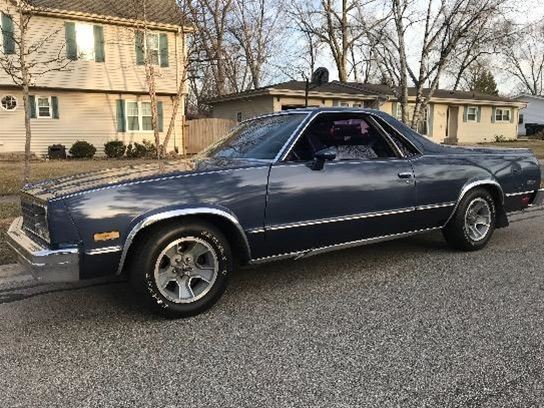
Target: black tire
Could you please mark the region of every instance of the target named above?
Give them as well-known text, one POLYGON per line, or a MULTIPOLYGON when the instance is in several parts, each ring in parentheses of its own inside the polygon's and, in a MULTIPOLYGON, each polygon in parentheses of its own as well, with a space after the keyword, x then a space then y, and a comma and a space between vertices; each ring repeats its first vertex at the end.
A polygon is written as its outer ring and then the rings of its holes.
POLYGON ((448 244, 455 249, 466 251, 474 251, 479 250, 485 247, 491 238, 495 229, 497 216, 496 213, 496 204, 491 194, 486 189, 476 188, 465 194, 451 219, 443 230, 443 234, 448 244), (473 239, 470 234, 465 220, 467 219, 467 212, 472 203, 476 200, 482 199, 486 201, 490 211, 490 217, 489 228, 483 237, 479 239, 473 239))
MULTIPOLYGON (((207 223, 196 221, 190 221, 179 225, 169 224, 153 229, 136 243, 135 249, 131 251, 131 257, 129 265, 130 282, 140 297, 154 312, 169 318, 180 318, 193 316, 202 313, 214 305, 225 291, 229 277, 233 269, 233 259, 230 246, 226 238, 217 228, 207 223), (201 298, 189 303, 177 303, 167 298, 159 288, 155 276, 155 267, 159 261, 159 256, 170 246, 180 240, 196 239, 209 245, 213 259, 217 261, 217 266, 214 283, 208 285, 207 291, 201 298)), ((175 269, 180 273, 179 269, 175 269)))

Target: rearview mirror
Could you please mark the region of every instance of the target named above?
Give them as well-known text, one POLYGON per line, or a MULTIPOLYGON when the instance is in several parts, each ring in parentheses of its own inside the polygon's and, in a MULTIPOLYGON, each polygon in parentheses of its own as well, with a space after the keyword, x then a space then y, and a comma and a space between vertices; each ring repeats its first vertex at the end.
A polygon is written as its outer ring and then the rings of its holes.
POLYGON ((337 151, 335 147, 330 147, 320 150, 314 154, 314 160, 311 165, 312 170, 322 170, 326 161, 333 161, 337 155, 337 151))

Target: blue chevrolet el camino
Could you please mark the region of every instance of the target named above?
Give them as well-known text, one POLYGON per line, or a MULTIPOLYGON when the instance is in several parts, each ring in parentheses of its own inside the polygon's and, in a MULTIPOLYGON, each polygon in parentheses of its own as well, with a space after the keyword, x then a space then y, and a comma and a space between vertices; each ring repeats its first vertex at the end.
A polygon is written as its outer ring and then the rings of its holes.
POLYGON ((328 251, 441 229, 450 246, 468 252, 486 246, 495 229, 508 226, 507 213, 542 203, 541 174, 538 161, 529 149, 493 149, 453 147, 435 144, 383 112, 363 109, 308 109, 290 111, 257 118, 244 122, 223 139, 193 159, 162 166, 149 165, 107 170, 46 181, 26 186, 21 193, 22 216, 9 228, 8 241, 21 262, 40 281, 74 281, 112 275, 127 275, 142 299, 157 311, 168 316, 189 316, 202 312, 214 304, 225 290, 229 275, 239 266, 289 258, 297 259, 328 251))

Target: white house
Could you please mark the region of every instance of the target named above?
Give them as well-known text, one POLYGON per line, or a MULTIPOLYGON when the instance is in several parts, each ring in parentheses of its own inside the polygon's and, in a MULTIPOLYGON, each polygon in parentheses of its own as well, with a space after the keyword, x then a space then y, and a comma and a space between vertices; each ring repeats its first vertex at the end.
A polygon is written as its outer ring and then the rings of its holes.
POLYGON ((540 125, 544 129, 544 96, 538 96, 534 95, 522 94, 515 98, 516 100, 527 103, 527 107, 522 109, 520 112, 518 135, 523 136, 533 134, 532 128, 538 131, 538 126, 534 127, 530 125, 540 125))

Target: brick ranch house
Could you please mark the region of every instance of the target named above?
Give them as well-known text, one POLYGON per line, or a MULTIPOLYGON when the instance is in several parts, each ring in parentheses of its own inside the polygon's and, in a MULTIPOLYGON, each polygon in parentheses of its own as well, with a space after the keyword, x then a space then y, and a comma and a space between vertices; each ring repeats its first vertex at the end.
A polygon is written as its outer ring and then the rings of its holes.
MULTIPOLYGON (((480 94, 471 92, 453 91, 439 89, 435 93, 419 127, 419 131, 438 142, 453 143, 468 143, 493 142, 497 136, 508 140, 517 138, 519 110, 527 105, 523 102, 498 96, 480 94)), ((254 90, 227 95, 207 101, 211 106, 213 117, 240 121, 261 114, 281 111, 287 109, 304 107, 306 100, 306 83, 302 81, 289 81, 254 90)), ((390 87, 383 85, 356 83, 342 83, 337 81, 310 84, 308 95, 308 106, 321 107, 366 107, 379 109, 400 118, 401 114, 400 105, 397 101, 390 87)), ((409 109, 415 99, 415 88, 409 88, 409 109)))
MULTIPOLYGON (((61 55, 68 63, 67 70, 51 72, 35 77, 35 82, 31 88, 31 104, 32 152, 38 155, 45 155, 50 144, 63 144, 68 148, 77 140, 84 140, 95 145, 100 155, 103 151, 104 143, 110 140, 121 140, 128 143, 145 139, 153 140, 150 98, 147 92, 144 58, 146 52, 158 72, 156 85, 158 100, 159 127, 163 138, 168 127, 179 83, 184 73, 185 52, 182 37, 188 30, 180 25, 181 18, 175 0, 148 0, 147 22, 147 39, 143 42, 142 24, 131 0, 117 0, 113 2, 102 0, 27 0, 28 4, 35 8, 29 26, 29 43, 37 43, 40 39, 50 37, 42 50, 47 55, 61 55)), ((0 68, 0 153, 20 152, 24 150, 25 134, 22 92, 0 68)), ((1 26, 0 56, 16 58, 16 47, 9 33, 17 37, 17 15, 9 0, 0 0, 1 26)), ((176 119, 174 132, 168 150, 182 150, 184 102, 183 96, 176 119)))

